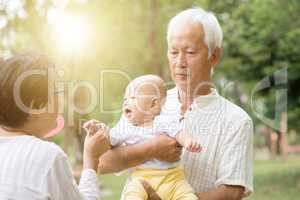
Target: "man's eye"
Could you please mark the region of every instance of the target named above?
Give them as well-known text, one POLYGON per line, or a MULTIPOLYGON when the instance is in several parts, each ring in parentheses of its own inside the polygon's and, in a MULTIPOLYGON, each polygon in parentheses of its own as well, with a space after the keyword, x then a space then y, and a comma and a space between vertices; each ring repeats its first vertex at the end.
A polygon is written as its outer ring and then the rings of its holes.
POLYGON ((188 51, 187 53, 192 55, 196 53, 193 51, 188 51))

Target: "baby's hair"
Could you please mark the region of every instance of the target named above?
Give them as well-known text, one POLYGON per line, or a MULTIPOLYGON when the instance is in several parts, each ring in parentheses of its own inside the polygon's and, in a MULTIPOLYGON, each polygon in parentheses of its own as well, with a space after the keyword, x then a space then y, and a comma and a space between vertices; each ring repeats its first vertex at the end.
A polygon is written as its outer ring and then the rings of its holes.
POLYGON ((150 74, 148 75, 143 75, 136 78, 129 84, 134 84, 134 87, 141 88, 144 86, 150 86, 149 88, 153 90, 155 94, 154 95, 162 99, 165 99, 166 95, 166 89, 165 84, 162 78, 156 75, 150 74))

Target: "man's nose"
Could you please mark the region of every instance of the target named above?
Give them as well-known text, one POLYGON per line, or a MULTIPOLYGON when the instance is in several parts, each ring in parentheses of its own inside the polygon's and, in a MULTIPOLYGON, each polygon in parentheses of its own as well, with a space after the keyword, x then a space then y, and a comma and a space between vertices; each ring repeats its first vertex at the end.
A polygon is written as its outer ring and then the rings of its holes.
POLYGON ((176 67, 181 68, 186 68, 187 66, 186 58, 184 53, 180 53, 177 58, 176 67))

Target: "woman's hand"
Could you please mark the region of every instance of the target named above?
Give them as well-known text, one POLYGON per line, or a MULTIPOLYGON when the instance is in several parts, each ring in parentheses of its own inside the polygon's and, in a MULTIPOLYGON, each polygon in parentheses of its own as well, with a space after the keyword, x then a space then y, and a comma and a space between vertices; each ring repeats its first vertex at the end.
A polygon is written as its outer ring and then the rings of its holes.
POLYGON ((109 128, 105 125, 105 124, 94 121, 92 122, 94 123, 88 123, 84 124, 85 131, 86 129, 87 131, 87 135, 85 139, 84 146, 84 168, 91 168, 95 170, 97 170, 98 165, 100 156, 104 154, 106 151, 110 149, 110 145, 108 139, 107 140, 109 128), (96 126, 98 130, 96 130, 94 126, 96 126))

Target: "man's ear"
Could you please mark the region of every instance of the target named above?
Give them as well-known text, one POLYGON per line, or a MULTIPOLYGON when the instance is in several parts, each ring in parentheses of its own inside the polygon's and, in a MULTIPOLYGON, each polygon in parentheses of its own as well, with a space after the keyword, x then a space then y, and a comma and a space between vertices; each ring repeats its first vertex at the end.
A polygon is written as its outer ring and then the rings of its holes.
POLYGON ((219 63, 221 56, 222 52, 222 48, 217 47, 215 48, 214 49, 209 59, 209 61, 211 64, 211 66, 212 68, 219 63))

